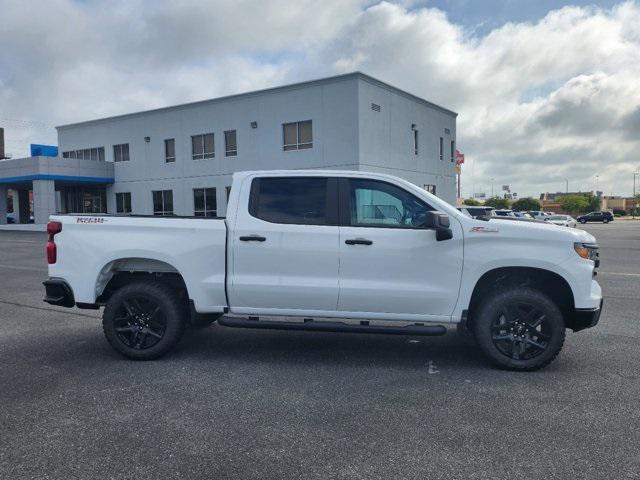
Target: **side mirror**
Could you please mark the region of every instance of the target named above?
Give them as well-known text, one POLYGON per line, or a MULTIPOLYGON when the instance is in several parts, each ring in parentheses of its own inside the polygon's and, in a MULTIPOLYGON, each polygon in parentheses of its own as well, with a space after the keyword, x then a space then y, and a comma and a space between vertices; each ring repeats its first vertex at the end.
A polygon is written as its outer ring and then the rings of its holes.
POLYGON ((439 241, 447 240, 453 238, 453 233, 450 227, 450 219, 448 215, 442 212, 436 211, 428 211, 426 213, 424 225, 426 229, 432 229, 436 231, 436 240, 439 241))

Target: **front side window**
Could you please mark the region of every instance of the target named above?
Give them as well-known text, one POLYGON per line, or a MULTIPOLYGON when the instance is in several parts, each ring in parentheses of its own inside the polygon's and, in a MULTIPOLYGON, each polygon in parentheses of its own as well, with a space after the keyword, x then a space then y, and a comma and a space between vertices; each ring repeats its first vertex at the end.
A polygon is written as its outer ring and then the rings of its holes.
POLYGON ((170 163, 175 162, 176 158, 175 151, 175 139, 171 138, 173 139, 166 139, 164 140, 165 144, 165 161, 166 163, 170 163))
POLYGON ((385 182, 362 179, 349 179, 350 214, 350 226, 371 227, 420 228, 424 223, 427 210, 432 210, 425 203, 410 193, 400 188, 385 182))
POLYGON ((173 199, 172 190, 165 190, 161 191, 152 191, 153 201, 153 214, 157 216, 164 216, 173 215, 173 199))
MULTIPOLYGON (((114 162, 121 162, 130 160, 129 151, 129 144, 122 144, 113 146, 114 156, 114 162)), ((85 158, 86 160, 86 155, 85 158)))
POLYGON ((214 133, 208 133, 206 134, 201 134, 192 136, 192 157, 194 160, 201 159, 206 159, 215 157, 214 146, 214 133))
POLYGON ((317 177, 267 177, 254 180, 252 184, 250 208, 251 215, 272 223, 291 224, 324 225, 328 224, 328 211, 327 178, 317 177))
POLYGON ((116 194, 116 212, 124 214, 132 212, 131 205, 131 192, 120 192, 116 194))
POLYGON ((225 138, 225 156, 237 156, 237 145, 236 130, 230 130, 224 132, 225 138))
POLYGON ((312 120, 295 122, 283 124, 283 150, 287 151, 292 150, 308 149, 313 147, 312 120))
POLYGON ((194 194, 194 216, 211 217, 216 217, 217 213, 216 188, 198 188, 193 190, 194 194))

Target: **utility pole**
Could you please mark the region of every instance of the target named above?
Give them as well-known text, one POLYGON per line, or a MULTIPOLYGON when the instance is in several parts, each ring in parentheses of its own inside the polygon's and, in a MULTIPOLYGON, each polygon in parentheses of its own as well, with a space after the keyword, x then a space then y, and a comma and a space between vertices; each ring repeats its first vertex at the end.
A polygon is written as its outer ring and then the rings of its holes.
POLYGON ((495 196, 494 195, 494 178, 491 178, 491 197, 495 196))
POLYGON ((636 196, 636 176, 640 174, 640 171, 635 171, 637 172, 633 172, 633 200, 634 204, 633 213, 633 218, 635 218, 636 213, 638 209, 638 199, 636 196))

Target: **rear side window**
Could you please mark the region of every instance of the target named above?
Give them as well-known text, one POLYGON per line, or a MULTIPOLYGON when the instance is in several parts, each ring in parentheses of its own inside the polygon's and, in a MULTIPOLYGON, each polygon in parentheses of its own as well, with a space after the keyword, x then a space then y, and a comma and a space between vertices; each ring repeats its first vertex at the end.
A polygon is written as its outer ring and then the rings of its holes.
POLYGON ((328 179, 320 177, 266 177, 252 180, 251 199, 249 209, 251 215, 271 223, 292 224, 325 225, 329 224, 330 211, 328 195, 328 179))

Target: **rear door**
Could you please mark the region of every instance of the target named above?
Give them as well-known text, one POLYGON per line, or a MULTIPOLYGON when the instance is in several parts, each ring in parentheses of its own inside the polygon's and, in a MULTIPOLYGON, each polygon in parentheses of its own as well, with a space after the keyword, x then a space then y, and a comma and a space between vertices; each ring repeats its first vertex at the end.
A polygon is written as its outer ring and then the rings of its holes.
POLYGON ((340 180, 341 223, 340 232, 340 286, 339 309, 343 312, 352 312, 348 316, 368 318, 410 319, 421 318, 444 318, 451 315, 457 300, 461 278, 463 255, 461 227, 455 219, 450 219, 455 238, 444 241, 436 241, 435 231, 423 227, 425 212, 432 209, 428 204, 402 188, 385 181, 355 178, 340 180))
POLYGON ((337 206, 337 179, 318 176, 265 176, 246 180, 239 198, 249 198, 249 206, 239 206, 229 240, 232 251, 229 276, 229 302, 232 312, 243 313, 258 313, 278 315, 321 315, 336 311, 338 296, 338 276, 339 234, 337 206))

